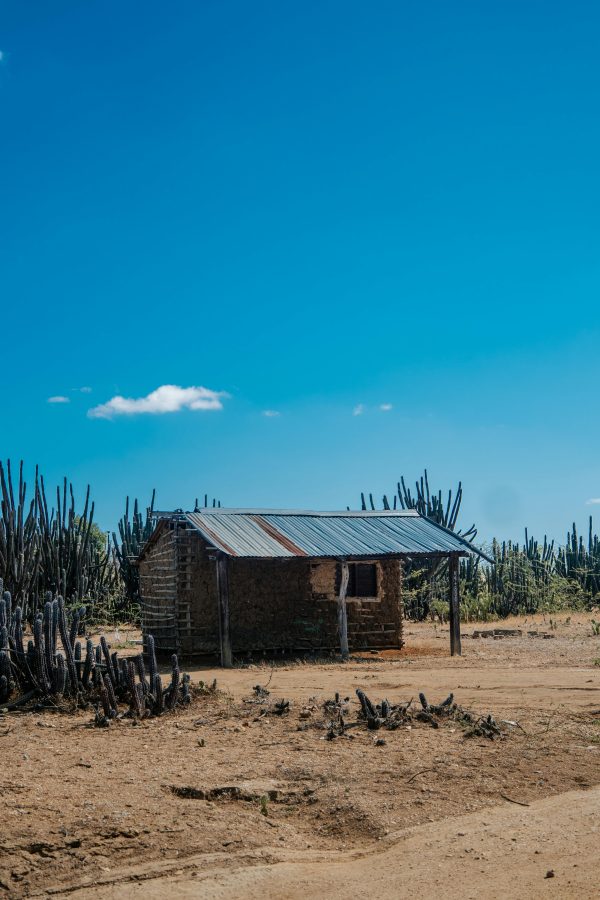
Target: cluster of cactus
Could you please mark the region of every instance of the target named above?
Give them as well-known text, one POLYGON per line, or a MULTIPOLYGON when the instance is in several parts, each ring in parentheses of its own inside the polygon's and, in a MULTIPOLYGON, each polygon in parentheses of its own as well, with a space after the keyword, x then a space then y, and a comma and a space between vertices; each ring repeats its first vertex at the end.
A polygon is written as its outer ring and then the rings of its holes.
MULTIPOLYGON (((396 491, 392 496, 391 502, 387 494, 383 494, 382 505, 384 510, 409 509, 414 509, 421 515, 432 520, 446 528, 453 531, 468 540, 473 540, 476 536, 477 530, 474 524, 464 532, 456 529, 463 494, 462 485, 460 481, 455 492, 450 489, 445 500, 442 490, 435 492, 430 490, 427 469, 415 483, 415 495, 407 488, 403 475, 397 485, 396 491)), ((367 497, 363 491, 361 495, 361 508, 375 510, 376 506, 372 492, 368 494, 369 508, 367 504, 367 497)))
MULTIPOLYGON (((450 489, 445 497, 443 490, 431 491, 429 484, 427 469, 415 483, 415 494, 408 488, 403 475, 397 484, 397 488, 391 499, 387 494, 382 495, 382 510, 413 509, 421 515, 471 541, 477 536, 477 530, 474 524, 463 532, 457 526, 463 495, 462 482, 454 491, 450 489)), ((405 592, 404 597, 405 613, 408 618, 423 619, 430 613, 435 599, 446 594, 448 581, 447 562, 438 560, 424 563, 415 559, 404 563, 405 592)), ((480 581, 479 556, 461 561, 461 579, 468 579, 471 587, 476 591, 480 581)), ((367 495, 363 492, 361 496, 361 510, 377 509, 373 493, 367 495)))
POLYGON ((543 544, 536 541, 525 532, 524 544, 493 541, 492 546, 493 565, 486 570, 486 588, 493 600, 495 610, 500 615, 509 615, 515 613, 532 613, 544 608, 552 608, 558 595, 563 598, 563 605, 576 604, 590 605, 596 602, 600 593, 600 540, 594 532, 592 516, 589 516, 587 543, 578 535, 575 523, 567 536, 566 545, 555 548, 554 542, 544 537, 543 544))
MULTIPOLYGON (((94 523, 94 507, 88 486, 82 510, 77 511, 73 487, 65 478, 55 493, 55 506, 49 505, 44 479, 36 467, 30 498, 21 461, 18 478, 14 480, 10 460, 4 465, 0 460, 0 577, 23 612, 24 619, 32 624, 41 608, 46 591, 63 596, 70 606, 84 601, 89 615, 97 620, 136 618, 139 611, 139 575, 135 562, 156 524, 154 491, 150 503, 143 515, 136 498, 131 509, 128 497, 123 517, 119 520, 117 532, 105 538, 94 523)), ((209 497, 205 494, 204 507, 209 506, 209 497)), ((213 498, 212 507, 220 506, 220 502, 213 498)), ((196 499, 196 512, 201 509, 196 499)))
POLYGON ((543 541, 536 541, 526 530, 524 543, 493 540, 488 552, 494 564, 477 566, 476 578, 469 569, 469 560, 461 563, 461 590, 466 602, 477 596, 492 616, 526 615, 557 608, 594 606, 600 595, 600 540, 594 532, 592 519, 590 516, 588 542, 584 541, 577 533, 576 526, 568 533, 565 545, 558 547, 544 535, 543 541))
POLYGON ((77 693, 78 684, 73 647, 72 634, 78 632, 80 612, 75 613, 69 627, 62 597, 53 600, 49 597, 42 612, 37 615, 33 623, 31 639, 24 643, 22 610, 20 606, 13 607, 10 591, 4 591, 0 603, 0 672, 0 705, 9 702, 15 693, 19 692, 20 696, 12 705, 19 705, 34 697, 57 697, 77 693), (59 652, 57 640, 59 633, 64 653, 59 652))
POLYGON ((79 706, 95 705, 97 724, 107 724, 119 715, 119 704, 126 704, 126 715, 140 719, 172 710, 178 705, 191 702, 189 675, 181 675, 176 654, 172 658, 171 682, 165 690, 157 666, 153 636, 147 636, 146 651, 149 668, 147 677, 143 653, 133 657, 120 657, 110 647, 104 635, 96 646, 90 638, 85 641, 85 649, 79 639, 84 610, 76 608, 68 618, 63 597, 48 594, 43 609, 33 621, 32 636, 25 645, 21 606, 13 606, 10 592, 5 591, 0 602, 0 707, 15 708, 30 702, 43 705, 56 705, 60 698, 69 698, 79 706))
MULTIPOLYGON (((526 530, 524 543, 493 540, 488 552, 494 562, 488 564, 473 556, 461 560, 460 569, 461 595, 465 616, 500 617, 516 614, 529 614, 557 606, 594 605, 600 596, 600 539, 594 532, 592 519, 590 516, 587 541, 579 535, 574 523, 564 546, 558 547, 546 537, 539 543, 526 530)), ((431 491, 426 469, 411 492, 402 476, 391 501, 387 494, 382 497, 382 509, 412 509, 468 540, 473 540, 478 533, 474 525, 462 532, 457 526, 463 494, 462 484, 453 492, 431 491)), ((442 561, 419 561, 415 559, 404 564, 404 604, 406 617, 421 619, 438 613, 447 602, 448 581, 446 563, 442 561)), ((361 495, 361 509, 377 509, 373 494, 361 495)))
POLYGON ((151 535, 155 525, 154 505, 155 501, 155 491, 153 491, 150 504, 143 515, 140 511, 137 497, 134 501, 132 514, 130 518, 130 499, 126 497, 125 512, 118 524, 118 536, 113 531, 113 542, 126 597, 129 605, 134 607, 139 605, 139 574, 135 561, 139 555, 144 545, 151 535))
POLYGON ((600 593, 600 538, 594 533, 592 515, 589 518, 587 546, 581 536, 578 536, 575 523, 573 523, 572 531, 567 534, 566 544, 560 548, 556 556, 556 572, 564 577, 577 580, 585 592, 595 599, 600 593))
POLYGON ((64 479, 62 486, 56 488, 56 508, 49 508, 44 480, 36 467, 31 500, 20 462, 18 484, 14 483, 10 461, 4 465, 0 460, 0 577, 22 610, 25 619, 32 622, 39 611, 45 592, 49 590, 68 599, 69 603, 81 602, 85 598, 88 605, 103 602, 120 591, 119 571, 110 543, 99 547, 97 530, 94 524, 94 507, 88 487, 82 512, 77 514, 73 486, 64 479))
POLYGON ((129 704, 125 715, 138 719, 161 715, 166 711, 171 711, 181 704, 185 705, 191 702, 190 677, 186 674, 181 676, 177 655, 172 655, 172 670, 170 683, 165 690, 157 667, 153 636, 147 636, 147 654, 149 662, 148 675, 145 668, 144 657, 141 653, 133 658, 119 658, 116 652, 111 653, 105 637, 101 637, 100 642, 96 649, 97 662, 100 673, 98 680, 99 703, 96 709, 96 724, 106 726, 119 715, 119 702, 129 704))
POLYGON ((500 542, 496 540, 492 541, 491 554, 495 564, 485 570, 485 587, 493 602, 494 613, 503 617, 514 614, 532 614, 549 602, 552 590, 556 559, 553 543, 545 539, 542 545, 529 536, 526 529, 523 546, 517 542, 507 541, 500 542))

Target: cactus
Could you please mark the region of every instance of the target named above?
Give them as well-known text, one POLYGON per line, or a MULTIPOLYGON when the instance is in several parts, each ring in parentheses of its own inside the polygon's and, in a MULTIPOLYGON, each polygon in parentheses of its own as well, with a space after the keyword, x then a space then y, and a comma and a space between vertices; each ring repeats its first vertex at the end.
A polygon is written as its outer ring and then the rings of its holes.
POLYGON ((128 688, 128 659, 119 659, 119 683, 122 694, 127 694, 128 688))
POLYGON ((105 673, 103 676, 103 682, 106 692, 109 704, 110 711, 109 714, 109 718, 116 718, 118 706, 113 684, 109 676, 105 673))
POLYGON ((88 639, 86 643, 86 655, 82 675, 80 679, 84 690, 87 690, 94 665, 94 651, 93 642, 88 639))
POLYGON ((58 626, 66 659, 68 675, 70 683, 70 692, 77 697, 78 689, 78 681, 73 650, 67 626, 66 616, 63 597, 59 595, 58 600, 58 626))
POLYGON ((112 545, 101 549, 93 538, 94 505, 88 487, 82 512, 77 514, 72 486, 64 478, 62 488, 56 490, 56 509, 49 509, 44 480, 36 468, 31 501, 27 499, 28 490, 23 475, 23 462, 19 468, 18 483, 15 488, 11 465, 9 460, 6 465, 0 464, 0 576, 29 621, 33 621, 38 611, 38 598, 48 590, 62 593, 70 602, 79 600, 86 596, 94 603, 106 602, 106 598, 119 595, 119 570, 112 545))
MULTIPOLYGON (((148 715, 161 715, 165 709, 173 709, 180 700, 184 703, 191 702, 189 674, 181 676, 176 655, 172 656, 172 674, 169 689, 165 692, 159 675, 156 670, 148 683, 141 655, 133 659, 119 659, 117 652, 110 654, 106 638, 102 637, 96 648, 91 638, 86 641, 84 661, 81 641, 75 641, 75 647, 71 646, 63 600, 58 597, 58 624, 63 652, 48 653, 48 647, 53 646, 52 628, 54 601, 48 600, 33 624, 33 639, 28 640, 26 651, 23 644, 20 607, 11 612, 11 632, 6 625, 0 626, 0 703, 6 703, 17 688, 22 698, 14 702, 19 704, 33 697, 34 703, 46 698, 54 704, 62 697, 95 703, 97 708, 96 723, 105 725, 118 714, 118 704, 124 700, 129 702, 130 714, 139 720, 148 715), (98 700, 102 705, 104 715, 99 714, 98 700), (136 682, 136 671, 140 678, 136 682)), ((155 660, 150 665, 155 668, 155 660)))
POLYGON ((102 635, 100 639, 100 645, 106 668, 106 672, 115 688, 117 681, 113 668, 109 647, 105 635, 102 635))
POLYGON ((68 679, 67 670, 63 654, 57 652, 56 657, 56 663, 52 673, 53 691, 57 696, 63 696, 66 690, 68 679))
POLYGON ((191 681, 189 673, 184 673, 182 677, 181 692, 181 700, 184 705, 187 705, 191 703, 191 696, 190 687, 191 681))
POLYGON ((147 508, 145 517, 140 513, 138 499, 134 499, 132 519, 130 519, 130 504, 129 497, 126 498, 125 512, 118 525, 119 537, 113 532, 113 543, 121 577, 123 579, 125 591, 129 604, 139 605, 139 572, 134 563, 144 544, 151 535, 155 525, 154 509, 155 497, 155 491, 153 491, 150 504, 147 508))
POLYGON ((150 680, 152 685, 158 672, 155 650, 155 641, 153 635, 148 635, 146 639, 147 652, 149 668, 150 680))
POLYGON ((173 654, 171 658, 172 666, 172 671, 171 682, 165 696, 165 704, 168 709, 174 709, 176 705, 178 697, 178 689, 180 677, 180 673, 177 655, 173 654))
POLYGON ((118 654, 115 650, 111 655, 111 669, 112 675, 114 679, 114 686, 115 690, 119 690, 121 686, 120 670, 118 654))
POLYGON ((99 692, 100 698, 102 705, 104 713, 105 718, 109 720, 114 717, 112 716, 113 711, 111 706, 105 682, 101 679, 100 683, 99 692))
POLYGON ((139 653, 134 659, 134 663, 136 667, 138 676, 144 695, 149 694, 150 687, 146 679, 143 655, 139 653))
POLYGON ((139 682, 135 684, 136 698, 136 708, 142 712, 140 714, 142 718, 146 715, 145 697, 142 685, 139 682))
POLYGON ((10 656, 8 651, 4 649, 0 649, 0 675, 4 675, 7 679, 7 681, 11 681, 11 669, 10 656))
MULTIPOLYGON (((398 509, 414 509, 421 515, 456 533, 467 540, 473 540, 478 532, 474 524, 463 532, 456 527, 462 501, 463 491, 460 481, 455 492, 449 490, 445 499, 442 490, 431 491, 426 468, 423 474, 415 483, 415 494, 406 485, 405 478, 401 476, 391 505, 387 494, 382 497, 383 510, 398 509)), ((436 596, 440 591, 439 584, 447 585, 447 563, 437 561, 412 561, 406 560, 403 565, 403 574, 405 586, 405 612, 408 617, 423 618, 429 613, 436 596)), ((475 591, 479 582, 479 561, 477 558, 462 576, 470 578, 469 586, 475 591)), ((364 491, 361 495, 361 508, 375 510, 376 506, 373 494, 368 494, 368 505, 364 491)))
POLYGON ((16 606, 14 614, 14 637, 16 648, 16 652, 19 659, 24 658, 23 643, 24 643, 22 621, 22 611, 20 606, 16 606))
POLYGON ((43 633, 43 622, 41 614, 36 617, 33 627, 34 644, 33 669, 37 683, 42 691, 46 692, 50 691, 51 685, 46 661, 46 657, 43 633))
POLYGON ((161 715, 164 711, 164 697, 160 675, 156 674, 151 678, 152 694, 154 701, 153 710, 155 715, 161 715))
POLYGON ((46 666, 49 673, 51 672, 54 665, 55 648, 53 644, 52 619, 52 601, 47 600, 44 608, 43 617, 43 631, 46 659, 46 666))
POLYGON ((83 607, 82 609, 75 611, 72 617, 69 636, 69 640, 72 648, 75 648, 76 639, 79 632, 79 628, 83 607))
POLYGON ((130 711, 133 716, 141 719, 144 713, 143 698, 140 702, 140 697, 135 680, 135 665, 130 661, 128 661, 128 684, 130 704, 130 711))
POLYGON ((76 641, 74 648, 75 668, 76 666, 77 679, 78 683, 81 683, 82 679, 83 666, 82 661, 82 649, 81 642, 76 641))

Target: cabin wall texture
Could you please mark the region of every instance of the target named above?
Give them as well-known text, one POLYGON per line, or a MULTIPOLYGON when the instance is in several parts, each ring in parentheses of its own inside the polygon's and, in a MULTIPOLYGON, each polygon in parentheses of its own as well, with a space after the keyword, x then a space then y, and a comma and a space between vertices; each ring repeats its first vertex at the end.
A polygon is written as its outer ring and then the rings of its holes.
POLYGON ((139 564, 142 630, 144 635, 150 634, 154 636, 157 653, 178 652, 177 639, 177 625, 176 602, 178 586, 177 581, 177 565, 176 532, 172 527, 162 531, 139 564))
MULTIPOLYGON (((279 650, 298 651, 337 649, 339 645, 337 625, 336 563, 332 561, 317 562, 302 558, 279 560, 263 560, 231 558, 229 562, 229 588, 230 634, 234 654, 279 650)), ((140 562, 143 610, 169 611, 177 632, 174 639, 170 631, 157 645, 162 649, 188 655, 215 654, 219 652, 218 598, 215 565, 204 540, 196 531, 178 526, 159 538, 140 562)), ((376 561, 378 598, 347 598, 349 642, 351 649, 402 647, 401 564, 399 560, 376 561)), ((144 611, 144 628, 149 627, 154 619, 144 611)))
POLYGON ((292 558, 284 560, 256 560, 236 559, 230 560, 230 626, 233 650, 260 650, 264 649, 309 650, 334 645, 337 617, 335 608, 314 602, 312 598, 309 561, 301 558, 292 558))
MULTIPOLYGON (((402 595, 402 563, 397 559, 374 561, 377 569, 377 598, 360 598, 348 597, 346 601, 347 611, 349 645, 351 649, 372 649, 395 648, 403 646, 402 628, 403 622, 402 595)), ((333 561, 324 561, 311 564, 311 577, 312 599, 318 605, 326 605, 333 609, 335 620, 334 632, 330 637, 331 642, 327 646, 336 647, 338 643, 337 624, 337 592, 338 588, 337 563, 333 561)))

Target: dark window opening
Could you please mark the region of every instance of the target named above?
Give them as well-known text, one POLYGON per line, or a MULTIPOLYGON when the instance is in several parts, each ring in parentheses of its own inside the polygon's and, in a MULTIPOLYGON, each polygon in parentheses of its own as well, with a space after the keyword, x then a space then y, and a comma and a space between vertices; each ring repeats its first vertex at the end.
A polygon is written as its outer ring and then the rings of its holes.
MULTIPOLYGON (((367 598, 375 598, 378 596, 377 587, 377 567, 375 563, 349 563, 349 579, 346 597, 367 598)), ((341 582, 341 567, 338 563, 336 577, 336 593, 338 596, 341 582)))

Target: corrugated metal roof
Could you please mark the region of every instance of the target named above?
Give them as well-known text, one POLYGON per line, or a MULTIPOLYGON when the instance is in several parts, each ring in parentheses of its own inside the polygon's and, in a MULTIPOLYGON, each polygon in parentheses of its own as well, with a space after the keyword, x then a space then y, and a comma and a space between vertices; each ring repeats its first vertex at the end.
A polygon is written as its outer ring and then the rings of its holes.
POLYGON ((230 556, 251 558, 322 557, 361 557, 405 554, 458 553, 482 553, 462 538, 411 510, 394 511, 332 512, 276 510, 249 510, 216 508, 180 515, 201 532, 207 541, 230 556))

